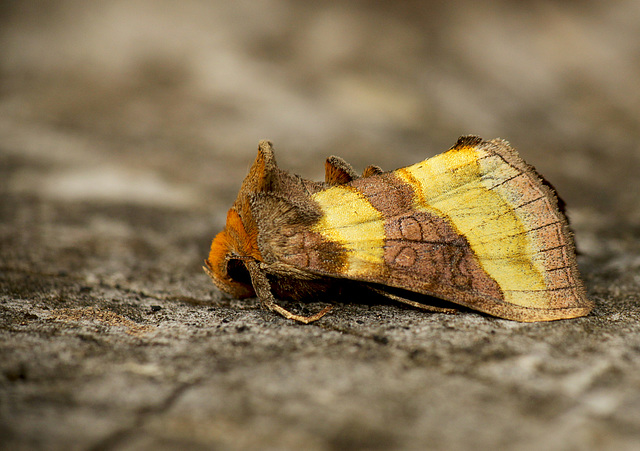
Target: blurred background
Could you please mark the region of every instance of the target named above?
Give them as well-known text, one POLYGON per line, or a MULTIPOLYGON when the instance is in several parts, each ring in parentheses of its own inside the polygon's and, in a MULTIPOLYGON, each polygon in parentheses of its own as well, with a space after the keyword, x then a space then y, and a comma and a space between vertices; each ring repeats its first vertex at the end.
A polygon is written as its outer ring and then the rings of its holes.
POLYGON ((59 200, 142 203, 184 208, 203 208, 215 213, 219 227, 262 137, 274 140, 279 164, 306 177, 322 178, 324 157, 335 152, 359 168, 373 163, 392 170, 448 149, 462 133, 506 138, 557 187, 580 221, 580 213, 639 221, 640 115, 640 3, 634 0, 598 1, 411 1, 398 3, 375 1, 172 1, 130 0, 124 1, 52 0, 31 2, 5 1, 0 4, 0 160, 5 189, 59 200))
POLYGON ((505 449, 569 449, 638 449, 639 378, 640 192, 640 2, 636 0, 450 1, 333 1, 5 0, 0 2, 0 435, 11 449, 159 449, 134 445, 146 437, 169 437, 185 443, 255 449, 265 440, 302 449, 377 449, 408 446, 448 449, 505 449), (213 236, 219 231, 262 138, 273 140, 279 166, 311 179, 323 179, 325 157, 335 153, 360 170, 373 163, 388 170, 412 164, 448 149, 463 134, 505 138, 554 185, 567 203, 579 250, 581 271, 596 308, 588 318, 573 321, 526 325, 475 315, 430 315, 393 305, 343 304, 314 327, 304 328, 262 310, 256 300, 223 300, 201 268, 213 236))

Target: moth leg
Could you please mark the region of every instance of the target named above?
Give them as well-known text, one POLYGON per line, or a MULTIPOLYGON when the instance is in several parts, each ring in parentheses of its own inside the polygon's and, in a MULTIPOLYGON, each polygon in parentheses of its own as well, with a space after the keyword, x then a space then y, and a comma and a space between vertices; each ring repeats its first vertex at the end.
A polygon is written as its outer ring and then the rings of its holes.
POLYGON ((316 321, 320 319, 333 308, 331 306, 326 307, 318 313, 310 316, 304 316, 295 314, 276 304, 272 299, 268 301, 263 303, 263 305, 272 311, 280 314, 286 318, 300 322, 306 324, 316 321))
POLYGON ((373 287, 367 287, 378 294, 393 300, 399 302, 424 310, 432 312, 445 313, 457 313, 457 310, 453 308, 446 308, 433 306, 415 301, 396 295, 384 291, 384 290, 373 287))
POLYGON ((334 307, 328 306, 316 314, 309 316, 304 316, 295 314, 278 305, 271 291, 270 283, 265 275, 261 270, 257 261, 248 259, 244 261, 246 267, 249 272, 254 289, 263 306, 274 312, 278 313, 284 317, 293 320, 306 324, 319 320, 334 307))

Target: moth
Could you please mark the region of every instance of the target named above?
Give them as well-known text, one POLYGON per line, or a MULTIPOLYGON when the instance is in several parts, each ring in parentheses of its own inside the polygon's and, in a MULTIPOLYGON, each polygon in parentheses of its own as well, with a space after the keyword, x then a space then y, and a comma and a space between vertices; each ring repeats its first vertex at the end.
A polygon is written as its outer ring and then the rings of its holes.
POLYGON ((385 173, 378 166, 368 166, 360 177, 345 160, 332 155, 325 161, 325 182, 310 181, 278 168, 270 141, 259 142, 258 154, 228 214, 225 228, 214 238, 204 269, 219 289, 236 298, 258 297, 263 306, 292 320, 307 323, 320 319, 331 307, 310 316, 296 315, 278 304, 277 299, 302 300, 339 294, 344 289, 375 293, 428 311, 449 312, 458 305, 501 318, 526 322, 558 320, 587 315, 592 308, 578 271, 574 242, 562 205, 551 185, 504 140, 485 141, 475 136, 463 136, 446 152, 413 165, 385 173))

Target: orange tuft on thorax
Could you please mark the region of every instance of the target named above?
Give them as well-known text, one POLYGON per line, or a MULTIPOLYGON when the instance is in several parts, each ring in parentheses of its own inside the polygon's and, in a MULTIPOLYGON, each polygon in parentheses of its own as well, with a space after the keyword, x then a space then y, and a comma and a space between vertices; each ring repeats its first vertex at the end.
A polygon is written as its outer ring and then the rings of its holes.
POLYGON ((258 248, 257 239, 257 230, 250 217, 247 218, 249 223, 248 232, 242 219, 236 210, 233 208, 228 211, 225 229, 216 235, 211 245, 209 256, 206 263, 210 271, 210 275, 217 287, 237 298, 253 296, 255 293, 249 281, 235 280, 229 272, 230 261, 234 260, 238 261, 240 257, 251 257, 261 262, 262 257, 258 248))

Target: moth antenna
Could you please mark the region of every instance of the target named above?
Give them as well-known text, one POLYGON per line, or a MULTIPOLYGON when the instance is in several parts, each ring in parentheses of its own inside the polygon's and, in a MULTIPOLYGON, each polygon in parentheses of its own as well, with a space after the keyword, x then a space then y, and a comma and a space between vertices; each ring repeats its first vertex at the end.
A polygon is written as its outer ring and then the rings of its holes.
POLYGON ((382 296, 386 297, 395 301, 403 303, 419 309, 432 312, 454 314, 459 312, 455 308, 451 308, 439 307, 421 303, 404 297, 393 294, 378 288, 371 286, 367 286, 370 290, 382 296))

